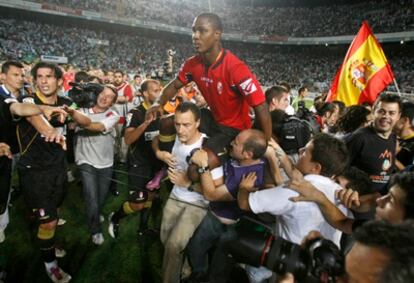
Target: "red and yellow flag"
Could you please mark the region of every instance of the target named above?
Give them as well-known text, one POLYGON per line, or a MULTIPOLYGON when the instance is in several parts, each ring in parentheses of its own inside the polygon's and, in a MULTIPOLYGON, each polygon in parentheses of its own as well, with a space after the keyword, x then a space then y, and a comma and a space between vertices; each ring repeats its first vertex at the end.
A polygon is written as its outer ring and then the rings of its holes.
POLYGON ((343 63, 336 75, 334 79, 327 98, 327 101, 339 100, 344 102, 348 106, 358 104, 365 102, 373 103, 381 91, 394 80, 394 75, 381 47, 374 35, 367 22, 364 21, 358 33, 351 44, 346 55, 343 63))

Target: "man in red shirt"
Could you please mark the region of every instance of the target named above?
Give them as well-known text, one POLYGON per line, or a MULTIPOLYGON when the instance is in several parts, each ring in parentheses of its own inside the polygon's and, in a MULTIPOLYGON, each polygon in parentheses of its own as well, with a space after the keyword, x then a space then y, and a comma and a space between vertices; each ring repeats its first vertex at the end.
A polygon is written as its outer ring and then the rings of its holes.
POLYGON ((197 54, 184 62, 177 77, 166 85, 159 100, 152 106, 146 115, 153 115, 157 112, 161 112, 162 106, 178 92, 180 88, 192 81, 194 81, 210 107, 211 116, 206 115, 202 116, 201 130, 211 137, 205 144, 219 156, 240 131, 251 127, 249 112, 251 106, 254 110, 256 119, 263 130, 268 140, 271 135, 271 120, 265 98, 260 85, 245 63, 240 60, 228 50, 223 49, 221 45, 222 25, 218 16, 211 13, 203 13, 195 18, 192 28, 193 32, 192 36, 193 44, 197 54))
POLYGON ((114 73, 114 80, 113 82, 116 88, 118 93, 118 97, 114 106, 114 108, 120 116, 119 122, 117 126, 116 125, 117 136, 116 140, 117 144, 117 150, 116 154, 119 162, 125 163, 126 161, 127 147, 122 136, 123 129, 125 125, 126 121, 126 117, 129 111, 128 106, 128 102, 131 102, 133 98, 133 92, 132 88, 127 81, 124 80, 124 72, 120 70, 116 70, 114 73))

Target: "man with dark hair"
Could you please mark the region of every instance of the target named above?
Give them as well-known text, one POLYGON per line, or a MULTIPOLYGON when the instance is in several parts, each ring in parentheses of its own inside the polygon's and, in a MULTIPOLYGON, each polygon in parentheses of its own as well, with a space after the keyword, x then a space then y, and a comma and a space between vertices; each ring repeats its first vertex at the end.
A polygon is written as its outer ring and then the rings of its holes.
POLYGON ((277 109, 285 111, 285 110, 289 105, 289 93, 284 86, 275 85, 266 90, 265 93, 266 101, 269 106, 269 110, 270 112, 277 109))
MULTIPOLYGON (((54 236, 58 218, 57 209, 62 203, 64 196, 66 177, 66 169, 65 152, 59 145, 48 143, 43 138, 29 122, 36 119, 42 119, 42 117, 33 116, 21 121, 18 126, 18 135, 21 157, 18 165, 19 177, 26 204, 33 213, 39 223, 37 235, 37 239, 41 252, 41 257, 44 262, 48 276, 54 282, 68 282, 71 277, 59 268, 56 260, 54 244, 54 236)), ((62 71, 57 65, 40 61, 33 67, 32 72, 37 91, 33 96, 22 97, 23 102, 44 105, 63 107, 76 123, 82 126, 87 126, 92 122, 89 118, 70 107, 72 103, 69 98, 58 96, 59 89, 62 85, 62 71)), ((52 118, 50 122, 53 127, 63 133, 65 129, 65 122, 52 118)))
POLYGON ((2 64, 1 71, 2 80, 4 83, 0 88, 0 95, 6 96, 10 96, 16 98, 18 98, 23 90, 24 80, 24 73, 23 66, 20 62, 16 61, 7 61, 2 64))
POLYGON ((157 112, 161 112, 163 104, 176 95, 180 88, 194 81, 210 107, 212 116, 202 116, 202 131, 210 137, 206 144, 217 155, 223 155, 228 145, 240 131, 251 127, 251 120, 249 114, 249 107, 253 108, 259 125, 269 140, 271 136, 271 120, 265 98, 260 85, 245 63, 240 60, 228 50, 222 48, 221 39, 223 28, 218 16, 211 13, 202 13, 195 18, 192 28, 192 39, 197 55, 186 60, 180 70, 177 78, 168 83, 164 89, 160 98, 147 113, 152 116, 157 112))
MULTIPOLYGON (((2 75, 5 84, 0 87, 0 142, 4 143, 3 148, 8 155, 0 157, 0 243, 4 241, 5 237, 4 232, 9 222, 8 211, 8 204, 10 188, 12 164, 11 155, 16 155, 19 151, 16 133, 16 127, 17 123, 21 117, 34 115, 43 114, 49 119, 53 112, 58 115, 65 111, 45 106, 40 106, 22 103, 18 103, 16 98, 20 97, 20 93, 22 89, 24 77, 21 63, 14 61, 7 61, 2 66, 2 75)), ((37 130, 48 139, 59 143, 63 137, 56 134, 56 131, 52 130, 46 121, 40 120, 38 124, 34 124, 37 130)))
MULTIPOLYGON (((298 244, 311 230, 318 230, 323 236, 332 241, 339 246, 341 234, 341 231, 335 229, 327 223, 318 207, 313 204, 309 204, 303 203, 298 205, 289 200, 298 194, 284 185, 273 188, 255 192, 255 187, 242 185, 238 192, 238 203, 240 208, 247 211, 251 211, 255 213, 269 213, 276 216, 276 221, 278 236, 298 244)), ((304 177, 298 176, 310 182, 333 203, 335 203, 335 191, 341 187, 334 182, 332 178, 342 173, 345 169, 347 158, 347 152, 345 144, 341 141, 327 134, 319 134, 313 138, 299 154, 299 159, 294 170, 300 175, 305 175, 304 177)), ((261 268, 249 274, 255 280, 263 280, 271 276, 271 272, 265 269, 261 268)), ((344 205, 339 205, 339 209, 347 215, 351 213, 344 205)), ((248 175, 242 182, 250 177, 248 175)))
MULTIPOLYGON (((318 207, 312 204, 308 205, 305 204, 297 205, 289 200, 291 197, 298 196, 296 192, 285 187, 282 186, 257 192, 251 192, 249 188, 240 187, 238 198, 239 205, 241 209, 253 211, 255 213, 262 213, 267 212, 277 216, 277 222, 279 234, 283 238, 293 242, 298 243, 312 230, 319 230, 323 236, 333 241, 338 245, 341 233, 337 230, 333 228, 327 223, 318 207)), ((347 152, 345 144, 339 140, 326 134, 319 134, 312 139, 301 152, 296 167, 301 173, 305 175, 304 179, 310 182, 328 198, 331 202, 335 202, 335 191, 341 187, 330 178, 342 173, 345 168, 347 159, 347 152)), ((344 206, 340 206, 341 211, 348 215, 349 211, 344 206)))
POLYGON ((299 111, 298 110, 300 107, 304 107, 309 110, 310 110, 313 104, 313 100, 307 97, 309 93, 308 91, 308 87, 305 86, 301 86, 298 91, 298 95, 295 98, 292 103, 292 105, 295 111, 299 111))
MULTIPOLYGON (((156 156, 168 165, 168 175, 171 181, 174 185, 163 211, 160 236, 161 241, 164 246, 163 269, 163 283, 178 283, 180 282, 184 250, 188 242, 205 215, 208 203, 202 194, 198 185, 194 185, 188 177, 187 172, 191 155, 194 149, 198 149, 202 146, 206 136, 198 130, 200 123, 200 111, 194 103, 188 102, 184 102, 176 108, 175 117, 175 122, 176 136, 173 148, 171 152, 160 150, 158 138, 154 139, 153 146, 156 156)), ((219 180, 222 176, 222 172, 216 168, 211 170, 213 180, 219 180)), ((209 168, 202 168, 206 171, 210 171, 209 168)))
POLYGON ((146 185, 148 182, 161 167, 161 163, 157 159, 152 148, 152 140, 159 135, 159 120, 145 115, 147 110, 159 96, 161 91, 161 85, 157 80, 147 79, 142 82, 141 89, 144 101, 141 105, 133 109, 129 112, 124 136, 126 144, 129 145, 128 155, 128 178, 129 190, 135 192, 129 196, 128 201, 125 201, 118 210, 110 215, 109 233, 111 237, 118 238, 120 220, 128 215, 141 210, 140 233, 143 233, 147 228, 147 223, 149 215, 149 209, 152 205, 153 192, 149 193, 150 197, 147 196, 146 185))
POLYGON ((128 106, 128 102, 131 102, 133 98, 133 92, 131 87, 128 82, 124 80, 124 72, 120 70, 116 70, 114 73, 114 79, 113 83, 117 89, 118 93, 118 97, 114 108, 120 116, 119 122, 116 128, 117 132, 117 136, 116 153, 118 160, 119 161, 124 163, 126 161, 127 147, 123 135, 123 130, 126 124, 126 117, 129 111, 128 106))
POLYGON ((390 224, 385 222, 373 221, 362 226, 354 235, 356 242, 346 257, 346 261, 345 265, 346 271, 346 282, 383 283, 407 283, 412 282, 414 275, 414 224, 411 220, 400 224, 390 224))
MULTIPOLYGON (((370 176, 372 190, 377 193, 386 194, 388 190, 386 186, 394 169, 394 165, 396 153, 396 136, 392 132, 395 125, 400 118, 401 112, 401 98, 397 95, 387 94, 383 93, 378 97, 373 107, 373 123, 368 127, 360 128, 350 136, 346 140, 350 155, 350 165, 355 166, 364 171, 370 176)), ((372 215, 367 215, 367 217, 372 217, 372 215)))
POLYGON ((407 166, 413 164, 414 160, 414 103, 406 101, 402 103, 401 118, 397 122, 394 127, 394 131, 400 139, 399 150, 396 157, 397 161, 397 167, 401 170, 407 166))

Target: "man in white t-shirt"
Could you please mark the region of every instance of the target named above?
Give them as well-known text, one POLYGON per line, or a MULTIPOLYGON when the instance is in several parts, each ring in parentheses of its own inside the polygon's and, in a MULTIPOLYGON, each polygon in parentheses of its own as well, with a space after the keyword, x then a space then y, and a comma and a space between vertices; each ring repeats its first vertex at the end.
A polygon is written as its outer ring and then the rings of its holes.
MULTIPOLYGON (((193 150, 202 146, 205 135, 201 133, 198 129, 200 122, 200 112, 198 108, 195 104, 188 102, 184 102, 177 107, 175 114, 176 139, 171 153, 166 151, 159 150, 158 143, 160 141, 156 137, 153 142, 153 147, 157 157, 168 165, 168 173, 170 180, 174 185, 169 198, 164 208, 160 234, 161 241, 164 245, 163 272, 163 283, 179 283, 180 279, 183 260, 183 252, 189 240, 200 223, 206 214, 208 203, 200 192, 200 188, 194 187, 187 175, 188 163, 193 150)), ((211 171, 214 180, 221 178, 224 173, 218 168, 211 171)), ((202 170, 209 170, 208 167, 202 170)))
POLYGON ((86 211, 88 228, 91 234, 93 243, 97 245, 103 244, 104 240, 102 232, 100 211, 104 203, 110 185, 113 169, 114 154, 115 136, 116 136, 114 127, 118 123, 119 115, 111 109, 117 98, 117 93, 114 87, 107 85, 98 96, 96 105, 91 108, 81 108, 80 111, 91 119, 92 123, 86 127, 77 127, 76 132, 75 155, 75 161, 79 169, 82 180, 86 211))
MULTIPOLYGON (((289 199, 298 196, 298 193, 282 185, 271 189, 253 192, 256 189, 251 186, 240 186, 238 197, 238 202, 241 209, 246 210, 250 210, 257 214, 267 212, 276 216, 277 230, 278 236, 295 243, 300 244, 302 240, 310 231, 315 230, 319 231, 323 237, 332 241, 339 246, 340 242, 341 232, 332 227, 327 223, 318 207, 314 203, 308 202, 303 202, 299 205, 289 199)), ((304 179, 312 183, 316 188, 324 193, 332 202, 336 204, 335 197, 335 191, 342 188, 334 182, 333 177, 342 173, 346 166, 347 162, 347 150, 345 144, 341 141, 333 137, 326 134, 319 134, 312 139, 299 153, 299 159, 294 170, 299 174, 305 175, 304 179)), ((248 267, 248 276, 252 282, 261 282, 271 276, 271 272, 263 267, 258 268, 252 267, 248 267)), ((341 205, 337 205, 340 210, 346 215, 351 216, 350 210, 341 205)))
MULTIPOLYGON (((335 229, 326 222, 317 205, 309 202, 297 203, 290 201, 290 198, 297 196, 299 194, 286 187, 281 186, 270 189, 255 192, 251 189, 243 187, 240 188, 238 197, 239 206, 245 210, 250 210, 256 213, 262 213, 267 212, 277 216, 278 235, 285 239, 295 243, 300 243, 303 238, 312 230, 317 230, 322 234, 324 238, 331 240, 339 246, 341 232, 335 229)), ((335 204, 335 191, 341 188, 332 178, 343 171, 347 162, 347 152, 345 144, 341 141, 326 134, 320 134, 311 140, 300 152, 300 156, 296 167, 302 174, 307 175, 303 178, 312 183, 317 189, 321 191, 335 204)), ((344 206, 338 205, 345 215, 351 214, 344 206)))

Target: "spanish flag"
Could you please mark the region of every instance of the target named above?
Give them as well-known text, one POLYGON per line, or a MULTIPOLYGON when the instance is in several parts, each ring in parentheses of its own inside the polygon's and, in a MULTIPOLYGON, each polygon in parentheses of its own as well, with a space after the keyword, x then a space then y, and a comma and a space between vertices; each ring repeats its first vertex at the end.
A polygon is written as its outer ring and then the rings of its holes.
POLYGON ((374 35, 367 22, 364 21, 358 33, 351 44, 348 50, 343 63, 336 75, 334 79, 327 98, 327 101, 339 100, 344 102, 348 106, 358 104, 365 102, 373 103, 381 91, 394 80, 394 75, 381 47, 374 35))

